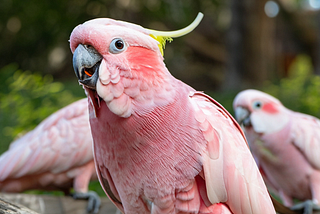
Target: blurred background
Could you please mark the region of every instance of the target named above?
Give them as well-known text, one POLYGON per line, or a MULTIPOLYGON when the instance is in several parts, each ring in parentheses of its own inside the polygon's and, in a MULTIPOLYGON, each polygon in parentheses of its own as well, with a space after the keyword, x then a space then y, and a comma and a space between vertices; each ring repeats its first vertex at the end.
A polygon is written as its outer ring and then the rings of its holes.
POLYGON ((87 20, 100 17, 107 17, 135 23, 155 30, 175 30, 185 27, 193 21, 199 11, 204 13, 204 19, 192 33, 181 38, 177 38, 167 45, 164 54, 166 65, 173 75, 197 89, 208 93, 228 109, 232 114, 232 100, 240 90, 250 88, 260 89, 277 97, 289 108, 320 117, 320 35, 320 0, 203 0, 199 1, 185 0, 69 0, 23 0, 1 0, 0 7, 0 154, 8 148, 10 142, 33 128, 50 114, 72 102, 85 96, 82 88, 77 82, 72 66, 72 55, 69 48, 68 38, 73 28, 87 20))

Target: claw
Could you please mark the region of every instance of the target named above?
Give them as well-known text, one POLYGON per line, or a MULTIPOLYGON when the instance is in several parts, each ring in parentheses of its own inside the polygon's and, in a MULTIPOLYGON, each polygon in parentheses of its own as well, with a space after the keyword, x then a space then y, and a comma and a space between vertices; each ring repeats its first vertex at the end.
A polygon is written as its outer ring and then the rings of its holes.
POLYGON ((72 195, 74 199, 83 199, 88 200, 87 209, 87 213, 92 213, 96 214, 100 211, 99 210, 101 203, 100 197, 98 196, 96 192, 92 191, 89 191, 85 193, 73 193, 72 195))
POLYGON ((311 200, 307 200, 301 203, 299 203, 291 207, 291 210, 298 211, 299 211, 304 214, 313 214, 313 211, 320 211, 320 206, 316 204, 311 200))

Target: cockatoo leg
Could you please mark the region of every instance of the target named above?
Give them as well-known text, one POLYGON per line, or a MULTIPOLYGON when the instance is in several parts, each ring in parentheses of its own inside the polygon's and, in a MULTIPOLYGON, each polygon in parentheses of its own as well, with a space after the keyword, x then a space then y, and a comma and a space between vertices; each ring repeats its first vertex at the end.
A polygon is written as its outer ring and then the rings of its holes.
POLYGON ((74 199, 83 199, 88 200, 87 208, 87 212, 90 213, 94 213, 94 214, 98 213, 101 203, 101 202, 100 198, 96 192, 93 191, 89 191, 84 193, 80 192, 73 193, 72 195, 74 199))
POLYGON ((310 176, 310 187, 312 195, 312 198, 314 203, 319 205, 320 203, 320 172, 319 170, 314 170, 312 174, 310 176))
POLYGON ((281 190, 279 190, 279 195, 284 205, 288 207, 292 207, 294 205, 293 200, 291 197, 286 194, 281 190))
POLYGON ((291 207, 291 210, 297 211, 301 211, 302 212, 303 210, 303 214, 312 214, 314 210, 315 211, 320 211, 320 206, 316 204, 311 200, 307 200, 301 203, 299 203, 291 207))
POLYGON ((68 172, 68 176, 73 177, 74 177, 74 193, 70 194, 72 195, 74 199, 83 199, 88 200, 87 208, 87 212, 90 213, 98 213, 101 202, 100 198, 95 191, 88 191, 88 186, 90 182, 90 180, 93 174, 95 175, 95 168, 94 163, 93 161, 88 163, 81 167, 80 167, 68 172))

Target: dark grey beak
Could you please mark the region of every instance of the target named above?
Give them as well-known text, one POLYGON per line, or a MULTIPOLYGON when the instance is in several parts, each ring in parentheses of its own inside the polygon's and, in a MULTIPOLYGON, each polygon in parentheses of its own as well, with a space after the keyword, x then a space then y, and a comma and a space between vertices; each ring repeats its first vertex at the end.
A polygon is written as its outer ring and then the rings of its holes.
POLYGON ((239 124, 245 126, 249 126, 251 125, 250 114, 249 110, 247 110, 247 109, 240 106, 239 106, 235 108, 235 117, 239 124))
POLYGON ((85 86, 91 89, 95 90, 97 81, 99 76, 99 67, 103 57, 91 46, 85 45, 80 44, 76 49, 74 52, 73 57, 73 65, 75 73, 80 83, 85 86))

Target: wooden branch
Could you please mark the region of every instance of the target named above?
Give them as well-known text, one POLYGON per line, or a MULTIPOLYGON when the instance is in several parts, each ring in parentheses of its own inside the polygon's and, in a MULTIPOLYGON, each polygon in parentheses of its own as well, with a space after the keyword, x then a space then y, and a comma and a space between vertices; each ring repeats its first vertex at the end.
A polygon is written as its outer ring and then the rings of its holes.
POLYGON ((1 198, 0 199, 0 214, 37 214, 37 213, 21 205, 15 204, 1 198))
MULTIPOLYGON (((76 200, 69 196, 61 196, 43 195, 21 194, 8 194, 0 193, 0 214, 11 214, 13 213, 30 214, 42 213, 45 214, 61 213, 66 214, 77 214, 81 213, 85 214, 87 206, 87 200, 76 200), (21 212, 21 210, 18 210, 20 212, 9 211, 3 211, 3 208, 1 206, 1 200, 6 201, 8 205, 5 207, 9 207, 9 203, 13 205, 12 209, 17 210, 16 204, 20 204, 30 209, 36 212, 29 211, 31 212, 21 212)), ((111 214, 119 214, 121 213, 110 200, 106 197, 101 197, 101 205, 98 214, 102 214, 106 213, 111 214)))
MULTIPOLYGON (((77 214, 81 213, 85 214, 86 212, 87 200, 74 200, 73 198, 66 196, 56 196, 42 195, 20 194, 8 194, 0 193, 0 214, 36 214, 40 213, 47 214, 54 214, 58 213, 65 214, 77 214), (32 210, 28 209, 31 208, 32 210)), ((112 203, 107 197, 101 197, 101 206, 98 214, 122 214, 112 203)), ((320 212, 316 211, 318 212, 313 212, 313 214, 320 214, 320 212)))

